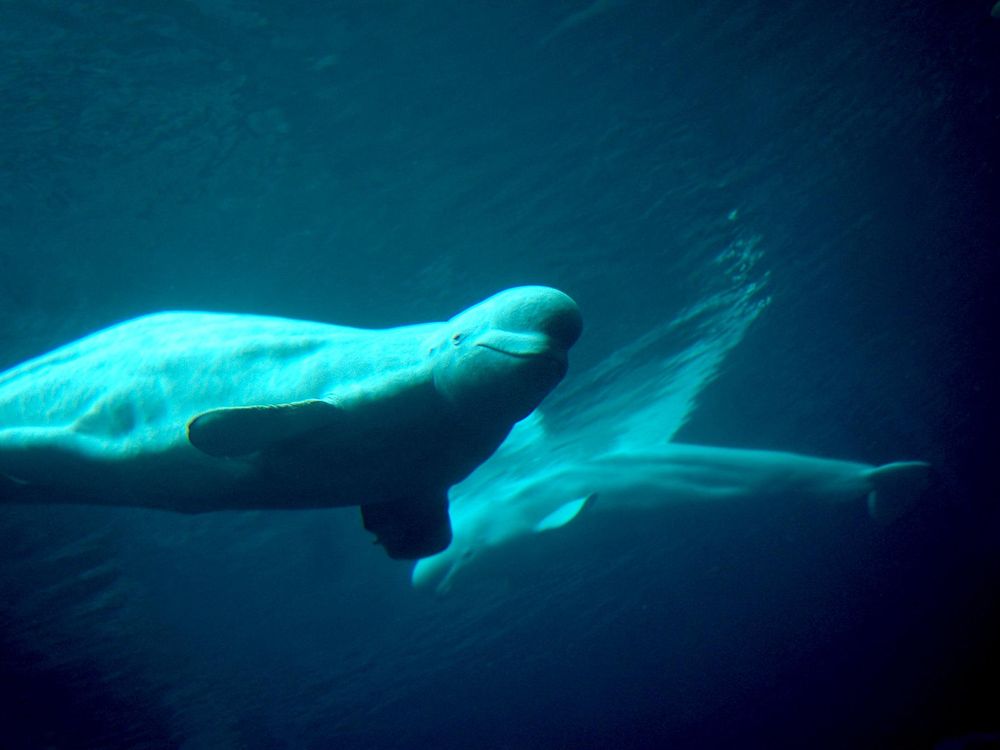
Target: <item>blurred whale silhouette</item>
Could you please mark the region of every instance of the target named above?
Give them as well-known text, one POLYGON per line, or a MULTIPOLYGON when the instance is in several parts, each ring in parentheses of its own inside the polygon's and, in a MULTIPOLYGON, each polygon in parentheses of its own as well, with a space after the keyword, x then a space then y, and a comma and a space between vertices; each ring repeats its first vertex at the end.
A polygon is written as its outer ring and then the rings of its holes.
POLYGON ((880 522, 891 522, 906 512, 928 487, 930 464, 913 461, 878 466, 772 451, 735 449, 669 443, 655 449, 613 451, 587 460, 563 461, 537 473, 507 482, 492 480, 478 495, 456 503, 453 515, 453 543, 446 551, 418 562, 412 573, 413 585, 447 591, 458 571, 482 551, 501 547, 522 537, 563 527, 590 506, 602 512, 649 509, 682 503, 799 501, 829 503, 866 501, 869 515, 880 522))
POLYGON ((417 558, 443 550, 450 542, 447 491, 495 451, 515 423, 531 412, 565 375, 568 351, 582 331, 578 306, 561 291, 528 285, 503 291, 444 322, 367 330, 265 316, 187 312, 161 312, 112 326, 0 374, 0 503, 77 503, 154 508, 190 513, 240 509, 277 509, 361 505, 364 523, 393 558, 417 558))

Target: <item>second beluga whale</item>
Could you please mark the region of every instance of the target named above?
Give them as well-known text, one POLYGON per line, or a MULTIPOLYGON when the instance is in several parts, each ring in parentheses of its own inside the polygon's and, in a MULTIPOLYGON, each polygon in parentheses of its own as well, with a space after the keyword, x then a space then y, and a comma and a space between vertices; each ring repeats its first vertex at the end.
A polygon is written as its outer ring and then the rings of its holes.
POLYGON ((529 286, 505 290, 445 321, 375 331, 266 316, 188 312, 155 313, 110 327, 0 374, 0 502, 93 504, 155 508, 190 513, 225 510, 309 508, 361 505, 364 523, 393 558, 418 558, 444 550, 451 539, 447 492, 494 452, 516 422, 529 414, 566 374, 567 353, 582 332, 581 314, 571 298, 549 287, 529 286))
POLYGON ((413 586, 447 592, 459 571, 480 554, 501 549, 524 537, 561 528, 592 506, 595 512, 625 513, 685 504, 805 502, 812 504, 866 502, 870 517, 887 524, 907 512, 926 490, 930 479, 930 464, 918 461, 895 462, 879 466, 777 451, 754 450, 668 443, 652 449, 614 451, 580 460, 566 460, 518 478, 494 477, 488 485, 477 487, 476 496, 456 503, 453 515, 454 541, 448 549, 418 562, 412 572, 413 586))

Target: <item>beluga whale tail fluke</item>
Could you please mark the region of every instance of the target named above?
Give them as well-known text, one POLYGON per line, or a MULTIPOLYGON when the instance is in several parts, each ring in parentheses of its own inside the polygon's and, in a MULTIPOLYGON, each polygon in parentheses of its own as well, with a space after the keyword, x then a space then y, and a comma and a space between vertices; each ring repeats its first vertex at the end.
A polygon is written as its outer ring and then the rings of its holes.
POLYGON ((68 503, 142 507, 188 513, 230 510, 361 506, 364 525, 393 558, 416 559, 444 550, 452 539, 447 492, 494 452, 517 422, 533 411, 566 374, 569 351, 583 330, 579 309, 568 295, 546 286, 525 286, 504 290, 444 322, 371 330, 265 316, 193 312, 161 312, 120 323, 0 373, 0 503, 68 503))
POLYGON ((931 471, 930 463, 915 461, 890 463, 868 470, 867 478, 872 488, 867 495, 867 504, 869 515, 874 519, 883 523, 891 523, 909 512, 929 487, 931 471))

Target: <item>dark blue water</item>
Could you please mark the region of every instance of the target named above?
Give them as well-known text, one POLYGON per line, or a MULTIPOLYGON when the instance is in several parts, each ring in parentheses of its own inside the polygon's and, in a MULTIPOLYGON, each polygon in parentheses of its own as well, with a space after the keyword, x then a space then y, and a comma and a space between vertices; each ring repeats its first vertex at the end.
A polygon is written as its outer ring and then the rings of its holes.
MULTIPOLYGON (((542 282, 568 291, 582 306, 587 324, 564 386, 570 394, 615 353, 740 279, 718 256, 749 243, 761 254, 746 274, 765 285, 769 303, 725 357, 677 437, 690 442, 785 450, 877 463, 913 457, 935 464, 935 489, 917 511, 890 528, 874 527, 859 509, 790 512, 782 508, 674 509, 640 520, 623 517, 526 547, 506 574, 479 577, 441 599, 410 589, 408 568, 371 547, 354 510, 185 517, 135 510, 7 507, 0 514, 0 740, 2 748, 281 748, 930 747, 949 738, 1000 731, 998 572, 996 304, 1000 26, 987 3, 742 3, 621 1, 469 3, 144 2, 111 4, 28 1, 0 5, 0 365, 7 366, 114 321, 165 308, 262 312, 371 327, 441 319, 508 285, 542 282)), ((572 413, 575 395, 553 403, 553 419, 572 413)), ((636 386, 636 409, 651 398, 636 386)))

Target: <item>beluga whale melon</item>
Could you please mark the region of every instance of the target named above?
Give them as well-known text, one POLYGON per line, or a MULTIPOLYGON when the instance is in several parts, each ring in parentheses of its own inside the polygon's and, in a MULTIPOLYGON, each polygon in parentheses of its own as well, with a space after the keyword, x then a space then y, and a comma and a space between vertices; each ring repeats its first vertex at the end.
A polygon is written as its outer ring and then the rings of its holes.
POLYGON ((516 422, 528 415, 566 374, 568 352, 583 328, 578 307, 567 295, 548 287, 528 286, 504 290, 444 322, 371 330, 265 316, 195 312, 161 312, 114 325, 0 374, 0 503, 66 503, 153 508, 189 513, 230 510, 315 508, 360 505, 365 526, 393 558, 420 558, 446 549, 451 539, 447 492, 494 452, 516 422))

